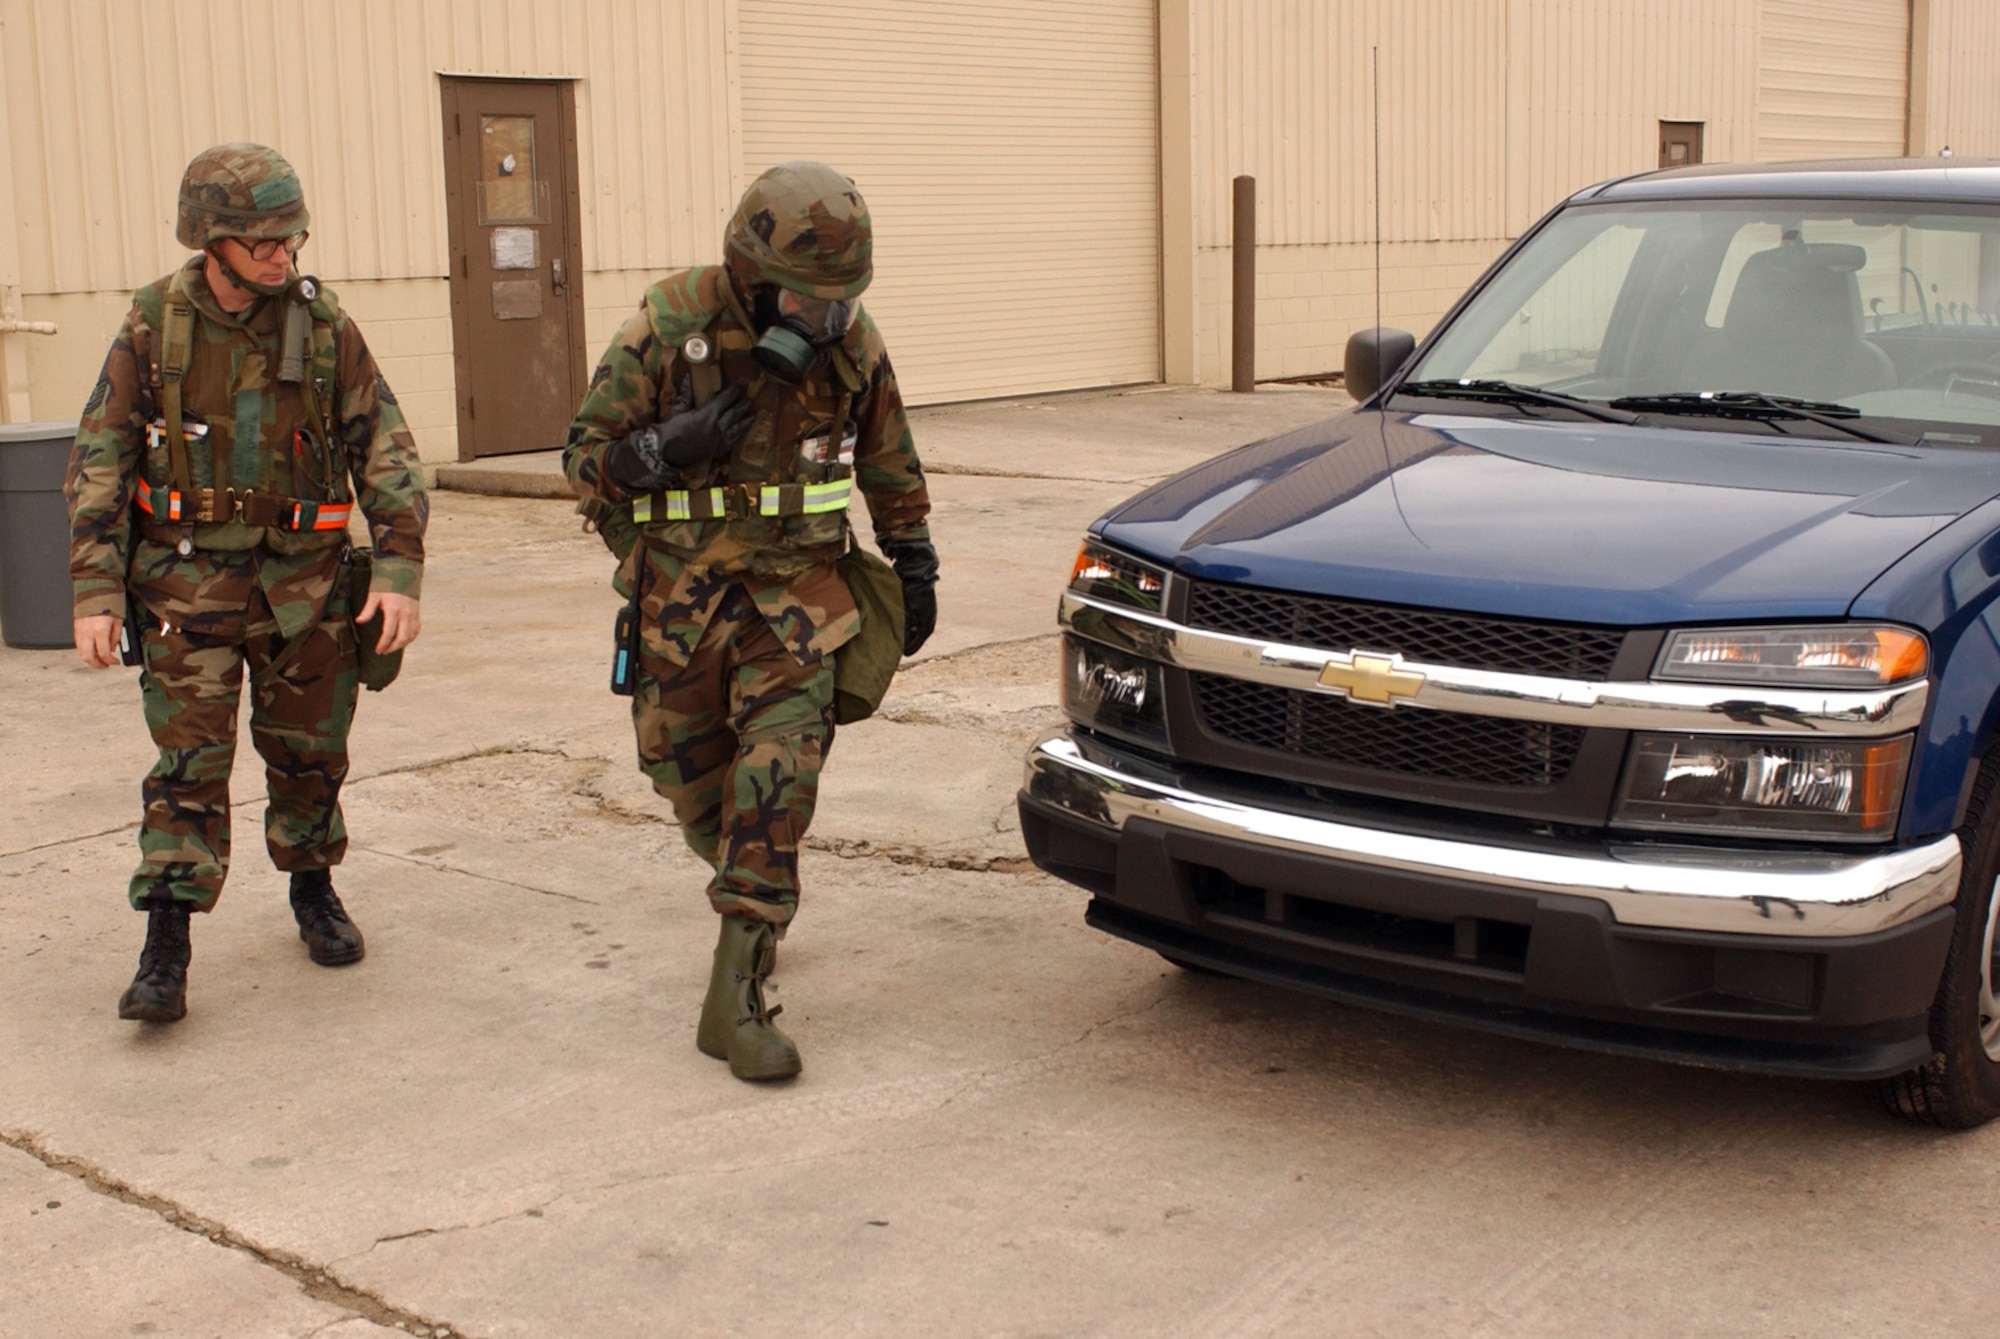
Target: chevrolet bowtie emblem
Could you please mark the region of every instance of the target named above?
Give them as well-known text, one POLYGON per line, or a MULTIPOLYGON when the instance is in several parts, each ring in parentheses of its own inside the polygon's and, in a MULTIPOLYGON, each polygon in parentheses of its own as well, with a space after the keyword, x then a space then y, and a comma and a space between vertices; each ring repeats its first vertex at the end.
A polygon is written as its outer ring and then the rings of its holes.
POLYGON ((1425 676, 1418 672, 1400 669, 1393 657, 1354 652, 1344 657, 1335 657, 1327 662, 1318 677, 1320 686, 1343 690, 1350 700, 1393 707, 1395 698, 1414 696, 1425 682, 1425 676))

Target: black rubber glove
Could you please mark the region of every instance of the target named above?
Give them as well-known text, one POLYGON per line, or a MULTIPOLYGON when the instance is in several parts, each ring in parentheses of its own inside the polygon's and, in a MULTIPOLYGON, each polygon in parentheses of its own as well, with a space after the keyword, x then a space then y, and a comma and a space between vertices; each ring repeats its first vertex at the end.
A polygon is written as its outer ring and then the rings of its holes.
POLYGON ((685 382, 663 421, 634 431, 613 444, 606 458, 606 471, 619 486, 636 493, 650 492, 669 485, 680 468, 733 451, 748 430, 757 411, 739 383, 727 386, 699 410, 693 407, 691 382, 685 382))
POLYGON ((939 572, 938 556, 929 540, 907 539, 882 543, 883 552, 890 562, 902 584, 906 623, 903 650, 905 657, 913 655, 922 647, 934 631, 937 617, 936 585, 939 572))

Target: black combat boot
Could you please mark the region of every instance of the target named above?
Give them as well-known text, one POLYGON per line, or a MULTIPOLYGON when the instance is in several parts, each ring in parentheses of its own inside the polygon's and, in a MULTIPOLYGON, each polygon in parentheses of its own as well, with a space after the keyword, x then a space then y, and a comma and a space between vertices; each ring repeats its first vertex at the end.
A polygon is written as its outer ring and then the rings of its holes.
POLYGON ((697 1048, 710 1056, 728 1060, 732 1074, 740 1079, 755 1081, 789 1078, 801 1072, 802 1064, 796 1045, 772 1021, 783 1006, 766 1007, 762 985, 774 969, 777 932, 772 925, 726 914, 722 918, 710 984, 697 1033, 697 1048))
POLYGON ((171 1023, 184 1017, 187 969, 191 958, 190 913, 187 904, 156 895, 149 904, 148 931, 135 978, 119 1000, 118 1010, 120 1019, 171 1023))
POLYGON ((296 871, 291 875, 290 900, 299 928, 300 939, 308 946, 311 961, 328 966, 346 965, 361 960, 365 952, 362 934, 349 918, 331 883, 330 871, 324 869, 296 871))

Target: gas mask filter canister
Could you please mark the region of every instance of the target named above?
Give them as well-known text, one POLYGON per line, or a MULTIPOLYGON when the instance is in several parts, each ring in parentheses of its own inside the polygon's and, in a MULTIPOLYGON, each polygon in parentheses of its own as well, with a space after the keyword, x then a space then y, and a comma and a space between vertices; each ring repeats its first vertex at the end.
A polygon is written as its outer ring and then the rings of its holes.
POLYGON ((756 307, 762 332, 753 348, 753 356, 766 373, 783 384, 796 385, 803 381, 826 348, 843 340, 851 322, 854 304, 846 301, 809 298, 783 289, 758 293, 756 307))

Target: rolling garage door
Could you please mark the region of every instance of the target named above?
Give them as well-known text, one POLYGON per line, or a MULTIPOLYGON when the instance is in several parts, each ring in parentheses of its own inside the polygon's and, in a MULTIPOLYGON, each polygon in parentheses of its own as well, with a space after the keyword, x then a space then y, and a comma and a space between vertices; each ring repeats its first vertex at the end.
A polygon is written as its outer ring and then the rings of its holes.
POLYGON ((885 333, 907 398, 933 402, 1157 380, 1161 374, 1156 45, 1153 0, 967 0, 740 0, 737 12, 744 179, 787 158, 821 158, 854 178, 868 201, 876 224, 876 280, 863 301, 885 333))
POLYGON ((1773 162, 1817 158, 1900 156, 1906 151, 1909 52, 1909 0, 1763 0, 1759 68, 1758 158, 1773 162))

